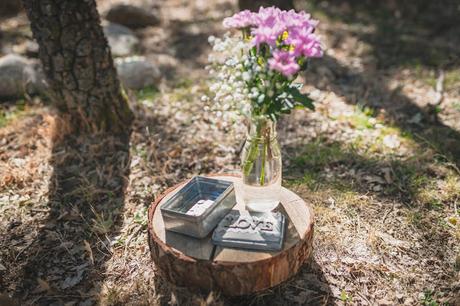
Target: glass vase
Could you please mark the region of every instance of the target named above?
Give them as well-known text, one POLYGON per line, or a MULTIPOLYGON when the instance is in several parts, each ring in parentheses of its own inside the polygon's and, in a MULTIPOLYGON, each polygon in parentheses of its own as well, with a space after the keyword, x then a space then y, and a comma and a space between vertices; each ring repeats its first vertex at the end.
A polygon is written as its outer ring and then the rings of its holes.
POLYGON ((256 117, 251 119, 247 138, 241 154, 241 161, 243 181, 243 197, 247 211, 266 212, 271 211, 278 206, 281 188, 282 172, 282 165, 280 148, 276 136, 276 123, 265 117, 256 117))

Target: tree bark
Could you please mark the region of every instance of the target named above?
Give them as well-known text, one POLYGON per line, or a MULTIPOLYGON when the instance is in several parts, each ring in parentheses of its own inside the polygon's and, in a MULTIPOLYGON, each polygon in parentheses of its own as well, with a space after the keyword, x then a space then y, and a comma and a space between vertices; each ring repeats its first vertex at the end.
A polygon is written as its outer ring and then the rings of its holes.
POLYGON ((293 0, 240 0, 238 1, 239 9, 241 10, 245 10, 247 9, 251 11, 258 11, 258 10, 261 6, 263 7, 267 7, 274 6, 279 8, 283 10, 287 10, 294 9, 294 7, 293 0))
POLYGON ((42 62, 44 71, 50 86, 52 99, 57 107, 66 118, 74 132, 86 133, 103 132, 122 134, 128 132, 133 116, 126 99, 122 93, 107 41, 104 35, 94 0, 23 0, 23 4, 29 18, 33 34, 39 45, 39 56, 42 62))

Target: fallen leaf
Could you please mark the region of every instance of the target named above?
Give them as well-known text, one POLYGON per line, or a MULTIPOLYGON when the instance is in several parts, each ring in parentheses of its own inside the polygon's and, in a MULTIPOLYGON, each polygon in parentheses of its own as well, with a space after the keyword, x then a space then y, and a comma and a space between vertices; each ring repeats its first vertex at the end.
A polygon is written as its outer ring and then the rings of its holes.
POLYGON ((37 278, 38 285, 34 292, 38 293, 41 292, 49 291, 50 289, 50 287, 48 283, 44 280, 40 278, 37 278))

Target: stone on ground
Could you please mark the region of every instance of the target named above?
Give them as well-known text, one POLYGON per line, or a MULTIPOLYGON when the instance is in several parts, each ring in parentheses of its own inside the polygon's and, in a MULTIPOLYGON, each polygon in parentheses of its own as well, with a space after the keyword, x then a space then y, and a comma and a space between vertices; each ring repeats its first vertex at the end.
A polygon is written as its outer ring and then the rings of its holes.
POLYGON ((24 57, 14 54, 10 54, 0 58, 0 99, 17 98, 23 97, 25 93, 32 94, 40 92, 45 86, 43 81, 44 77, 40 69, 37 69, 38 65, 24 57))
POLYGON ((110 23, 104 26, 104 32, 108 40, 109 45, 111 49, 112 55, 116 57, 119 56, 127 56, 132 54, 136 48, 139 43, 138 39, 130 29, 122 25, 114 23, 110 23))
POLYGON ((161 77, 160 70, 152 63, 148 61, 143 57, 134 56, 136 57, 122 58, 116 59, 115 63, 120 80, 125 87, 131 89, 136 90, 144 88, 148 86, 153 86, 157 84, 161 77))
POLYGON ((127 4, 116 4, 109 9, 105 15, 105 17, 108 21, 116 23, 121 24, 130 28, 141 28, 156 25, 160 23, 160 19, 158 15, 158 10, 153 10, 133 5, 127 4))

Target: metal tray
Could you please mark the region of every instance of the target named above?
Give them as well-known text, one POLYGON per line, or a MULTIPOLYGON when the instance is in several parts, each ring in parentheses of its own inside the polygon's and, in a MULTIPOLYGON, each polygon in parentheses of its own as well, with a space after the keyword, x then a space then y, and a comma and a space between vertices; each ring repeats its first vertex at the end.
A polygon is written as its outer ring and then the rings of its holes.
POLYGON ((235 206, 236 202, 234 187, 232 182, 200 176, 195 176, 186 184, 173 196, 160 207, 166 230, 172 231, 198 238, 206 237, 215 227, 224 216, 235 206))

